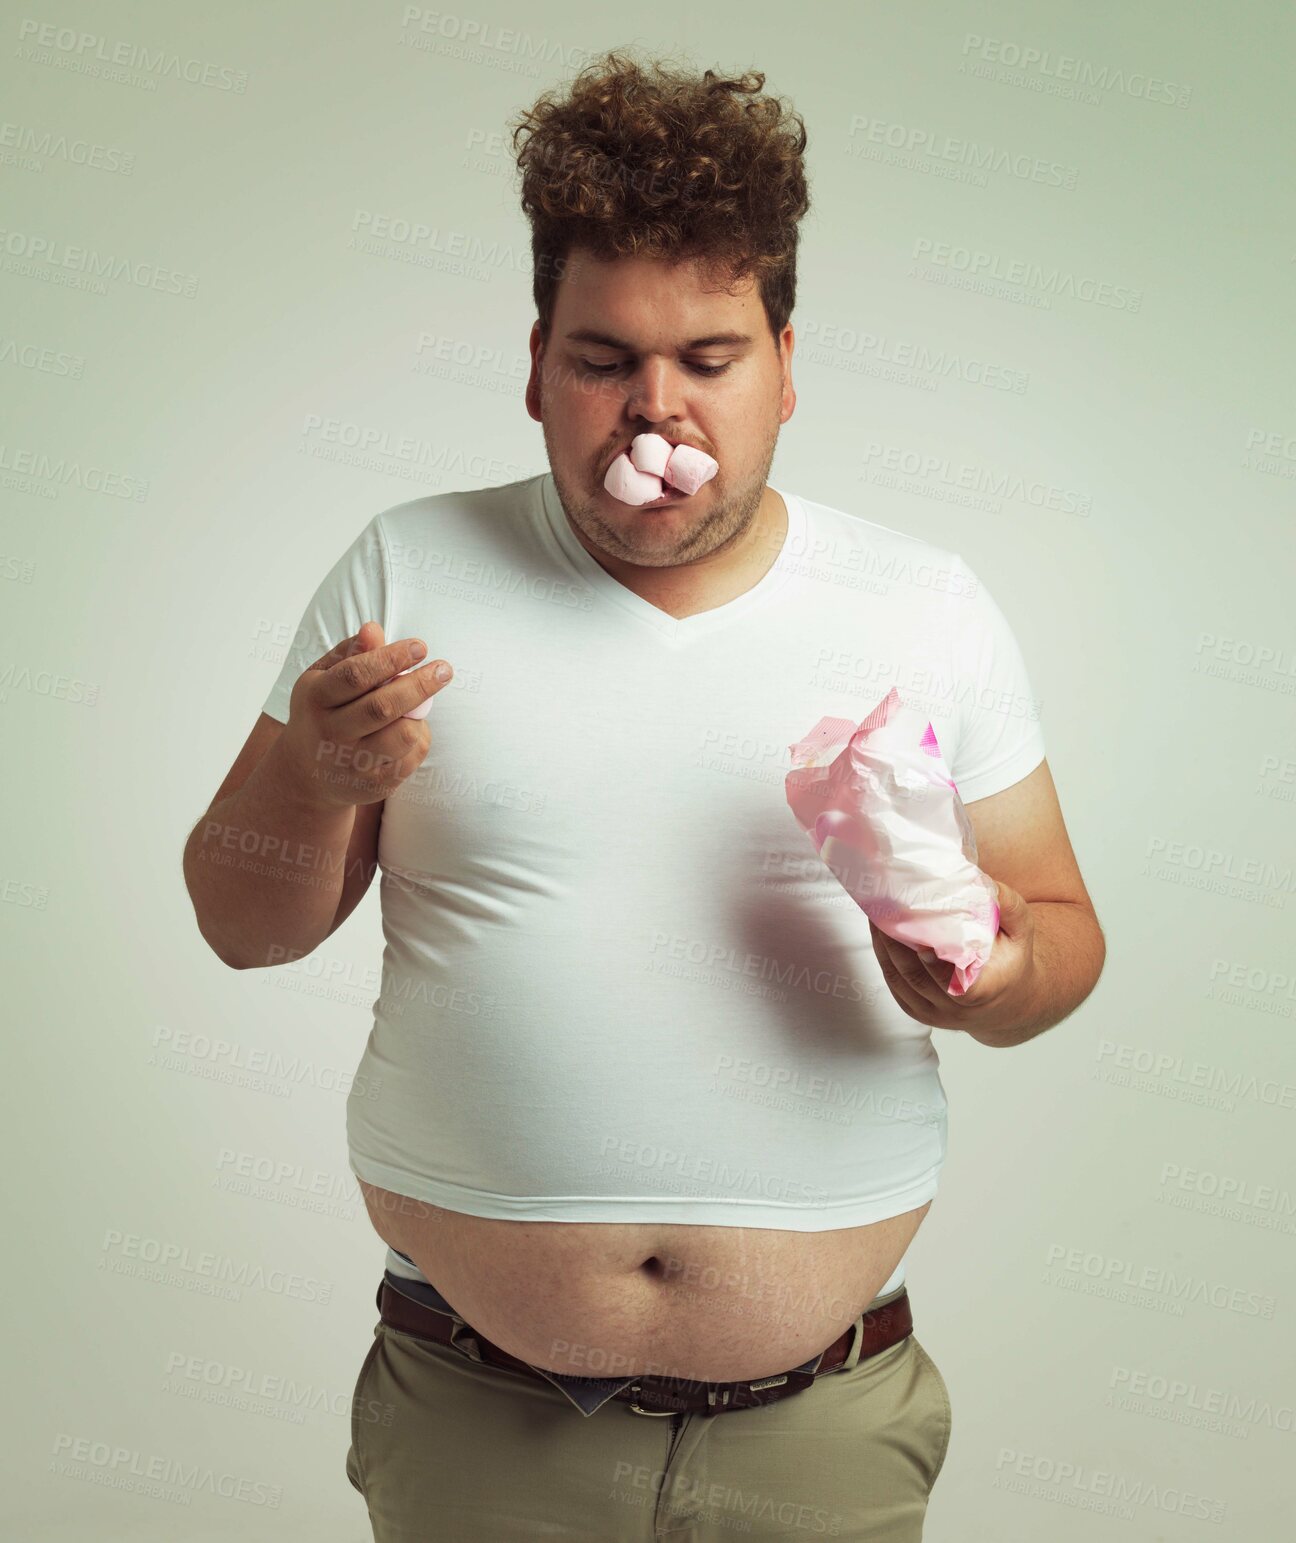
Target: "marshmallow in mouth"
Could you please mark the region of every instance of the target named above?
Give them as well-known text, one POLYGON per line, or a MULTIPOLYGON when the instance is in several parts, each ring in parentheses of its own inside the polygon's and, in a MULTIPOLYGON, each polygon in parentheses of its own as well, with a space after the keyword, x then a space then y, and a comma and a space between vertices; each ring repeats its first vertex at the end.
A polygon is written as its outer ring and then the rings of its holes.
POLYGON ((603 486, 615 498, 630 505, 642 505, 660 498, 671 487, 691 496, 718 472, 718 462, 704 452, 685 444, 673 444, 654 432, 635 436, 627 452, 620 453, 607 468, 603 486))

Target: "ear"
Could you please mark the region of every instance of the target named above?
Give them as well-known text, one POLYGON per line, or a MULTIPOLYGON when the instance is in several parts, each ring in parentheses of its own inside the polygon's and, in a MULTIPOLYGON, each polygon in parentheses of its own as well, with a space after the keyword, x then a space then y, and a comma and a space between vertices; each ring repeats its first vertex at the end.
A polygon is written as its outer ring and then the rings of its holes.
POLYGON ((796 405, 796 393, 792 382, 791 365, 794 342, 794 332, 790 323, 784 328, 780 338, 780 357, 783 374, 783 386, 780 416, 780 423, 786 423, 791 417, 796 405))
POLYGON ((530 417, 537 422, 541 421, 540 373, 543 357, 543 344, 541 340, 540 325, 538 320, 533 323, 529 343, 531 362, 530 372, 524 398, 527 411, 530 417))

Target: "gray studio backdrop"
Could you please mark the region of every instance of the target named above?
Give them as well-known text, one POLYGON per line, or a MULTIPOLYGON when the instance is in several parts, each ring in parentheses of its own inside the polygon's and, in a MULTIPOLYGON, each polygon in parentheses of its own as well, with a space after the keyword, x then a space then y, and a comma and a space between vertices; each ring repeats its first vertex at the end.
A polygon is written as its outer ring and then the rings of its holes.
POLYGON ((1003 605, 1031 668, 1052 771, 1110 950, 1100 987, 1073 1017, 1024 1047, 996 1053, 936 1029, 952 1123, 943 1185, 907 1263, 916 1316, 953 1393, 953 1442, 928 1515, 932 1543, 1277 1537, 1293 1449, 1293 796, 1296 790, 1291 520, 1296 434, 1290 375, 1296 235, 1287 141, 1294 17, 1289 6, 983 4, 741 5, 630 21, 589 3, 434 11, 398 3, 186 6, 35 0, 4 15, 0 247, 4 825, 10 1279, 4 1511, 21 1538, 362 1539, 368 1524, 342 1472, 352 1383, 370 1336, 382 1257, 346 1165, 344 1099, 367 1034, 382 950, 377 893, 312 957, 278 971, 229 972, 200 940, 181 877, 181 846, 250 729, 313 586, 375 510, 424 494, 509 481, 546 469, 541 433, 521 405, 530 310, 528 242, 503 131, 511 115, 609 45, 667 48, 699 66, 755 67, 806 116, 814 207, 803 228, 794 377, 800 401, 778 444, 775 484, 964 553, 1003 605))

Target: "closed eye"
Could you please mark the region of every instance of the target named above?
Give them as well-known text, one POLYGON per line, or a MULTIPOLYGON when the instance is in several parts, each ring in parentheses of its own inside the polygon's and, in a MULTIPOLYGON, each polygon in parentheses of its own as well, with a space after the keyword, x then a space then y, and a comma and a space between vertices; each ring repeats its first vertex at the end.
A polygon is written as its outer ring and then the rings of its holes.
MULTIPOLYGON (((723 373, 731 367, 734 361, 731 360, 719 365, 706 365, 689 362, 688 367, 703 376, 713 377, 723 373)), ((581 360, 582 365, 590 372, 601 375, 607 375, 623 367, 621 363, 604 364, 600 365, 587 360, 581 360)))

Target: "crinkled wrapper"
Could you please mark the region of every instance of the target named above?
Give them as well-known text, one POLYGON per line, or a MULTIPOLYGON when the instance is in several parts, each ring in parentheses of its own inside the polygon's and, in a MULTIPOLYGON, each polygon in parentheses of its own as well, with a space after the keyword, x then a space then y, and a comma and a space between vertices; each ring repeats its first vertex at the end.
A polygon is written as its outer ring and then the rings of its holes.
POLYGON ((947 994, 959 997, 973 985, 992 948, 1000 920, 996 884, 978 868, 975 836, 955 784, 944 763, 931 723, 917 708, 904 704, 895 687, 862 722, 824 716, 802 740, 789 746, 793 763, 785 782, 788 806, 829 869, 882 933, 914 950, 928 949, 953 966, 947 994))

